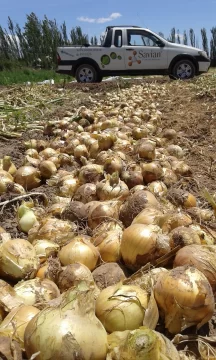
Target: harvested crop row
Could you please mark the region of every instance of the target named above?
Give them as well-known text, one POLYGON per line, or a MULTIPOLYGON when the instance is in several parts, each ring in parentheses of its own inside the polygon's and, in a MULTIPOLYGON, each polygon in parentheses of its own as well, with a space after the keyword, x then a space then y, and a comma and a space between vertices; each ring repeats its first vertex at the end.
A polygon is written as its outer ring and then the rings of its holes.
MULTIPOLYGON (((147 87, 139 85, 100 97, 95 95, 91 100, 91 107, 81 106, 77 111, 68 111, 63 118, 46 124, 43 129, 44 139, 31 138, 23 144, 25 148, 22 166, 16 167, 11 156, 4 156, 0 162, 0 195, 13 194, 13 198, 0 203, 2 213, 10 204, 17 204, 14 213, 19 231, 26 235, 22 238, 15 238, 2 227, 0 231, 1 242, 0 247, 0 351, 7 360, 16 357, 41 360, 58 359, 110 360, 145 359, 193 359, 189 353, 178 351, 178 344, 186 329, 199 329, 213 317, 215 304, 216 268, 215 231, 205 229, 208 221, 215 221, 216 207, 214 197, 206 193, 207 202, 203 202, 193 193, 180 186, 183 181, 193 177, 193 172, 185 160, 185 149, 179 145, 179 134, 173 129, 163 127, 163 114, 156 100, 159 90, 162 98, 167 96, 165 89, 160 90, 154 84, 147 87), (38 200, 41 195, 40 189, 42 185, 56 190, 52 197, 42 194, 43 204, 38 200)), ((215 351, 209 338, 205 341, 195 337, 198 342, 196 359, 213 359, 215 351)))

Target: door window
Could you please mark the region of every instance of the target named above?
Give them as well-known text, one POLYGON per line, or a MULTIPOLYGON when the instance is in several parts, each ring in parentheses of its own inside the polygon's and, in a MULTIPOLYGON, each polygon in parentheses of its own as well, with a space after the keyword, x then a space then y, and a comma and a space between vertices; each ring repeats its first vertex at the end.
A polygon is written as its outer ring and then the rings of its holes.
POLYGON ((155 36, 145 31, 139 30, 127 30, 127 34, 128 46, 142 46, 159 47, 159 43, 161 43, 161 41, 155 36))
POLYGON ((122 30, 116 30, 115 33, 114 43, 115 47, 122 47, 122 30))

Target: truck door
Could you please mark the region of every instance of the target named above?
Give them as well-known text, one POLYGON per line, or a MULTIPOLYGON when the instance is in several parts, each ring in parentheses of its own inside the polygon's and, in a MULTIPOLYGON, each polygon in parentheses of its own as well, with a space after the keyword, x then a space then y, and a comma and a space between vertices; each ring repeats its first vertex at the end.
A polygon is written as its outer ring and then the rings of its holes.
POLYGON ((160 39, 153 34, 145 30, 135 29, 129 29, 125 31, 125 36, 126 36, 124 49, 125 51, 125 61, 126 69, 131 70, 151 70, 168 69, 168 55, 166 46, 162 43, 160 39))
POLYGON ((123 47, 123 36, 122 31, 120 28, 119 30, 115 30, 113 34, 112 45, 109 47, 104 47, 102 48, 102 52, 100 60, 101 64, 100 66, 102 70, 108 70, 112 71, 119 70, 125 70, 125 64, 124 53, 125 51, 123 47))

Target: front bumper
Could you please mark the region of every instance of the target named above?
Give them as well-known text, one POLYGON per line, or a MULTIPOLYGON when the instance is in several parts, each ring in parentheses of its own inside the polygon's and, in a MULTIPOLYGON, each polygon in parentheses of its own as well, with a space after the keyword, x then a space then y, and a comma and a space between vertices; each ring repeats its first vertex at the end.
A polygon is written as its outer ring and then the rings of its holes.
POLYGON ((201 73, 208 72, 208 71, 210 67, 210 61, 206 61, 206 62, 201 61, 201 63, 199 60, 198 65, 199 69, 199 73, 201 73))

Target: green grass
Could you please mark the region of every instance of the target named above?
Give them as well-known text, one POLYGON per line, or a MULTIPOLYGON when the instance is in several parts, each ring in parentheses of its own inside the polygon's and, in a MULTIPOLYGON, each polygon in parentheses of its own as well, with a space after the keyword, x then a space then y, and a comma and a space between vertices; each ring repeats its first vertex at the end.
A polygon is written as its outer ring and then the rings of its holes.
MULTIPOLYGON (((20 69, 6 70, 0 71, 0 85, 8 86, 9 85, 19 84, 23 84, 29 81, 29 82, 34 83, 40 82, 45 80, 54 79, 55 83, 60 83, 69 82, 73 80, 74 80, 71 76, 58 74, 53 70, 45 70, 41 69, 38 70, 26 68, 22 68, 24 69, 20 69)), ((216 73, 216 68, 210 68, 209 71, 211 73, 216 73)), ((126 77, 128 76, 123 76, 126 77)))
POLYGON ((37 70, 26 68, 27 69, 22 69, 6 70, 0 71, 0 85, 4 85, 6 86, 8 85, 21 84, 25 83, 29 81, 32 83, 44 81, 45 80, 54 79, 55 83, 60 83, 65 81, 67 82, 72 81, 72 77, 65 75, 58 74, 53 70, 45 70, 41 69, 37 70))

